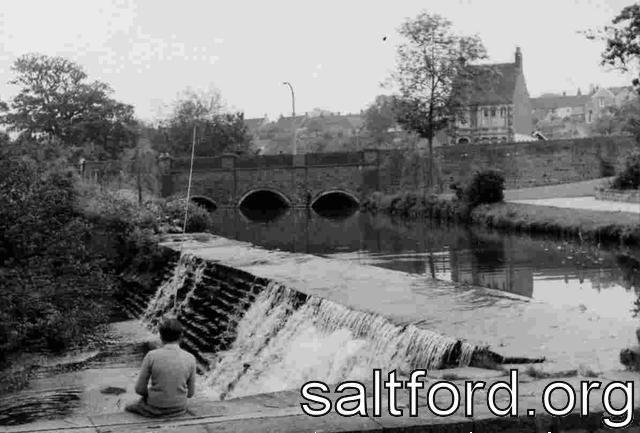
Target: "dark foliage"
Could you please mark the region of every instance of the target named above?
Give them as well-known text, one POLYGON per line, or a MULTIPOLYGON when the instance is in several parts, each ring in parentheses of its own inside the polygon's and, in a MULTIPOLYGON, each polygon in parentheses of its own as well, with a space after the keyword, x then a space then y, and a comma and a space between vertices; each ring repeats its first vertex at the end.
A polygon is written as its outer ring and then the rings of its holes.
POLYGON ((105 270, 105 257, 87 248, 94 226, 75 211, 76 193, 74 189, 74 180, 70 173, 60 172, 46 173, 33 164, 20 161, 5 160, 0 163, 0 170, 3 174, 0 184, 0 284, 0 353, 4 355, 19 348, 38 347, 60 350, 81 337, 87 330, 108 319, 110 294, 113 286, 113 279, 105 270))
POLYGON ((10 83, 19 87, 18 94, 13 98, 1 120, 6 125, 13 131, 18 132, 23 140, 34 142, 57 140, 67 146, 77 146, 90 143, 94 150, 94 157, 110 159, 116 158, 124 148, 131 147, 135 142, 136 125, 133 107, 111 98, 112 90, 107 84, 98 81, 88 82, 86 74, 80 66, 62 57, 51 57, 43 55, 29 54, 17 59, 13 66, 15 77, 10 83))
POLYGON ((627 158, 625 168, 619 175, 615 177, 612 186, 615 189, 636 189, 640 188, 640 153, 634 153, 627 158))
MULTIPOLYGON (((211 216, 208 210, 190 201, 187 216, 186 232, 203 232, 211 229, 213 224, 211 216)), ((177 198, 161 204, 160 213, 162 216, 162 221, 166 224, 182 228, 184 224, 185 208, 185 198, 177 198)))
POLYGON ((504 176, 499 172, 495 170, 485 170, 475 174, 465 189, 463 196, 465 201, 471 208, 481 204, 489 204, 503 201, 504 195, 504 176))

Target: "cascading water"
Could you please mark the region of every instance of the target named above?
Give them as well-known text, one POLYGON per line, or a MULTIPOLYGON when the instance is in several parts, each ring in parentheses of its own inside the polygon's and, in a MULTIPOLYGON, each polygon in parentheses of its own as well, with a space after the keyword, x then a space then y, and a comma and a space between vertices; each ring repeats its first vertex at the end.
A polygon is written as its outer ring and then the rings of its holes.
POLYGON ((476 347, 411 325, 399 326, 382 317, 349 309, 333 302, 312 296, 296 310, 292 291, 273 283, 255 301, 238 325, 237 337, 230 349, 223 354, 208 375, 209 392, 213 398, 221 399, 265 392, 271 392, 299 387, 308 380, 321 380, 327 383, 335 383, 348 379, 358 380, 370 378, 372 369, 379 368, 385 371, 396 369, 406 372, 412 369, 440 367, 456 345, 461 345, 460 364, 467 365, 476 347))
POLYGON ((468 365, 478 347, 418 327, 412 324, 398 325, 379 315, 353 310, 335 302, 313 296, 308 296, 292 288, 257 278, 242 271, 206 261, 188 254, 182 254, 170 277, 157 289, 144 314, 144 320, 152 327, 163 314, 174 311, 185 326, 185 343, 190 350, 195 350, 206 371, 206 392, 212 399, 223 399, 295 388, 310 380, 320 380, 326 383, 336 383, 346 380, 369 380, 373 368, 404 373, 417 368, 429 369, 452 365, 468 365))
POLYGON ((182 306, 188 304, 189 298, 202 279, 203 271, 206 267, 206 263, 189 254, 182 254, 179 259, 170 278, 160 285, 156 293, 149 303, 143 316, 144 320, 151 324, 155 324, 161 316, 168 313, 175 307, 178 309, 182 306))

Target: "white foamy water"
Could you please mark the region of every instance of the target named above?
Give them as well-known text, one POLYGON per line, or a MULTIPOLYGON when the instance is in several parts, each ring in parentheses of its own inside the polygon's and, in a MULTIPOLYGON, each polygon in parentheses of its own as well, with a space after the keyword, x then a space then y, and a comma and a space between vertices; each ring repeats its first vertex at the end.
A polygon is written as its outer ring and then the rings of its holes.
POLYGON ((204 262, 198 261, 196 257, 190 254, 181 254, 170 278, 162 283, 149 303, 143 316, 143 319, 148 322, 154 324, 158 317, 177 309, 187 304, 192 293, 196 286, 201 280, 203 272, 206 266, 204 262), (192 279, 192 283, 188 293, 181 299, 176 299, 179 290, 185 287, 190 276, 192 279))
MULTIPOLYGON (((430 368, 440 366, 458 341, 411 325, 399 326, 380 316, 348 309, 334 302, 311 296, 298 310, 294 308, 292 291, 273 282, 256 300, 239 323, 237 338, 208 374, 206 391, 212 398, 219 399, 297 388, 309 380, 319 380, 329 383, 370 378, 372 369, 379 368, 388 371, 395 369, 406 372, 413 368, 430 368)), ((475 347, 462 342, 460 364, 468 364, 475 347)))

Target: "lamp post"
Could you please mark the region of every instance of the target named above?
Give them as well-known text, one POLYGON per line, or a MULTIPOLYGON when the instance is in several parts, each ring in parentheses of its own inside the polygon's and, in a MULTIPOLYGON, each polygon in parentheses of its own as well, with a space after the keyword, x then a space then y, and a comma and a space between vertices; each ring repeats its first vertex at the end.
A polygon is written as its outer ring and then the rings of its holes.
POLYGON ((295 96, 294 91, 292 85, 288 82, 283 82, 282 84, 288 86, 291 92, 292 104, 292 125, 293 147, 293 155, 296 155, 297 146, 296 139, 295 112, 295 96))

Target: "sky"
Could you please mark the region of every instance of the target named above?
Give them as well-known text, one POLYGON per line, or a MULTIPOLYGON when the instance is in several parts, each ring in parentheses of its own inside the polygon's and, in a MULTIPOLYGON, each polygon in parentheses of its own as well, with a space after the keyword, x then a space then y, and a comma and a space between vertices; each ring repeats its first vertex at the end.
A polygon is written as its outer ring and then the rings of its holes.
POLYGON ((336 112, 358 112, 372 102, 376 95, 387 92, 380 85, 394 68, 399 24, 423 11, 441 14, 452 21, 456 32, 466 35, 477 34, 482 40, 493 62, 512 62, 516 46, 521 46, 525 77, 530 95, 564 91, 573 95, 579 87, 584 93, 592 83, 607 86, 627 85, 631 80, 629 76, 602 67, 599 61, 604 44, 586 39, 579 31, 602 27, 633 0, 413 0, 382 1, 374 0, 326 0, 320 1, 290 0, 180 0, 90 0, 1 0, 0 8, 0 99, 6 100, 17 91, 7 83, 12 77, 11 64, 25 52, 64 56, 80 64, 92 79, 110 83, 117 99, 134 105, 138 117, 147 120, 157 119, 186 87, 201 90, 218 89, 229 109, 243 111, 246 118, 268 116, 273 119, 291 113, 291 93, 281 82, 288 81, 294 86, 297 114, 319 107, 336 112))

